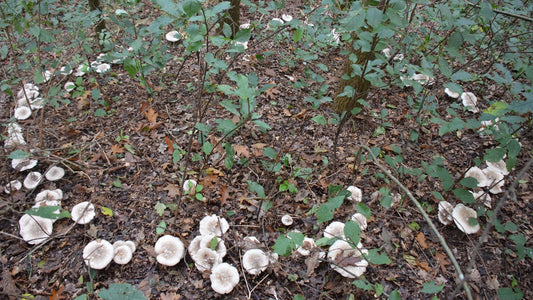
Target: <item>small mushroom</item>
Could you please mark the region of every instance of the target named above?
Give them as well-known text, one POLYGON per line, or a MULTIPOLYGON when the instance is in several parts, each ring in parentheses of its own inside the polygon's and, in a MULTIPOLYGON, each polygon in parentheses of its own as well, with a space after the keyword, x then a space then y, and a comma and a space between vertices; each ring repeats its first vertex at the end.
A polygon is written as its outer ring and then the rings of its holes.
POLYGON ((126 244, 116 247, 112 247, 114 248, 114 252, 113 261, 118 264, 123 265, 124 265, 131 261, 133 253, 131 248, 127 245, 126 244))
POLYGON ((269 264, 269 257, 260 249, 251 249, 246 251, 242 259, 242 263, 245 270, 250 274, 254 275, 258 275, 266 269, 269 264))
POLYGON ((311 254, 311 250, 316 247, 316 245, 314 239, 307 237, 306 236, 302 242, 302 245, 296 250, 299 254, 303 256, 307 256, 311 254))
POLYGON ((336 271, 343 276, 349 278, 353 278, 360 277, 366 270, 367 265, 368 267, 368 262, 363 258, 363 254, 367 253, 366 249, 356 249, 352 248, 350 244, 343 240, 338 240, 330 246, 327 256, 331 263, 330 265, 332 269, 336 271))
POLYGON ((475 167, 472 167, 466 172, 464 176, 465 178, 470 177, 474 178, 476 179, 478 183, 477 187, 484 187, 490 185, 490 183, 484 171, 482 170, 478 167, 474 166, 475 167))
POLYGON ((32 112, 30 108, 26 106, 20 106, 14 109, 14 117, 18 120, 25 120, 29 118, 31 116, 32 112))
POLYGON ((134 242, 130 240, 126 241, 122 240, 118 240, 113 243, 113 247, 116 248, 122 246, 128 246, 131 250, 131 251, 133 254, 136 250, 136 246, 134 242))
POLYGON ((215 266, 222 263, 222 257, 215 251, 208 248, 200 248, 192 257, 195 263, 196 268, 201 272, 209 271, 215 266))
POLYGON ((230 293, 233 289, 239 282, 239 273, 237 269, 233 266, 227 263, 220 263, 213 268, 210 275, 211 285, 212 289, 216 292, 220 294, 226 294, 230 293))
POLYGON ((43 201, 59 201, 60 204, 63 197, 63 193, 61 189, 57 189, 53 190, 45 189, 38 193, 35 198, 35 202, 36 204, 43 201))
POLYGON ((31 169, 37 165, 38 161, 33 159, 25 158, 21 159, 13 159, 11 162, 11 164, 12 168, 20 172, 23 171, 31 169))
POLYGON ((72 208, 71 215, 72 220, 78 224, 86 224, 90 222, 95 216, 95 208, 93 204, 87 201, 82 202, 77 204, 72 208))
POLYGON ((213 214, 214 215, 206 216, 200 221, 199 230, 201 235, 212 235, 221 236, 229 229, 229 225, 226 219, 220 217, 213 214))
POLYGON ((179 263, 179 261, 183 258, 185 253, 185 249, 183 244, 181 240, 177 237, 169 235, 164 235, 158 239, 154 247, 154 250, 157 255, 156 259, 160 264, 168 266, 173 266, 179 263))
POLYGON ((479 112, 479 108, 477 108, 477 98, 473 93, 469 92, 463 92, 461 95, 462 103, 468 110, 474 113, 475 113, 479 112))
POLYGON ((170 31, 165 35, 165 39, 170 42, 175 42, 179 41, 182 37, 182 34, 180 32, 176 31, 170 31))
POLYGON ((55 181, 60 179, 64 177, 65 173, 65 171, 63 168, 56 166, 51 166, 45 173, 45 178, 50 181, 55 181))
POLYGON ((354 186, 350 186, 346 189, 352 194, 347 198, 350 200, 357 202, 361 202, 362 200, 362 190, 359 188, 354 186))
POLYGON ((448 88, 445 88, 444 92, 449 96, 449 97, 454 98, 456 99, 460 97, 460 93, 456 92, 453 91, 448 88))
POLYGON ((21 189, 22 187, 22 183, 18 180, 12 180, 5 186, 4 191, 7 194, 11 194, 11 192, 17 191, 21 189))
POLYGON ((327 226, 324 231, 324 237, 331 238, 345 239, 344 230, 345 224, 341 222, 335 221, 334 221, 327 226))
POLYGON ((358 224, 361 230, 365 230, 367 227, 367 220, 365 216, 363 214, 359 213, 355 213, 355 214, 351 216, 351 220, 358 224))
POLYGON ((477 223, 477 215, 476 211, 462 204, 457 204, 453 210, 452 215, 454 221, 457 227, 462 231, 467 234, 471 234, 475 233, 479 231, 480 227, 479 223, 477 223), (471 226, 470 222, 471 218, 476 220, 476 224, 471 226))
POLYGON ((197 236, 193 239, 189 245, 188 250, 190 255, 193 256, 200 250, 204 248, 207 248, 215 251, 222 259, 226 254, 227 250, 223 240, 211 234, 212 235, 201 235, 197 236), (212 244, 214 238, 217 238, 216 243, 213 250, 212 244))
POLYGON ((186 179, 183 185, 184 194, 187 195, 191 194, 191 192, 194 192, 196 187, 197 183, 195 180, 189 179, 187 181, 186 179))
POLYGON ((98 239, 90 242, 86 245, 83 251, 83 258, 85 262, 90 268, 98 270, 104 268, 113 260, 114 254, 114 250, 112 244, 107 241, 102 239, 98 239))
POLYGON ((19 220, 20 234, 23 239, 30 244, 37 244, 42 242, 48 238, 51 234, 53 229, 53 220, 33 215, 24 214, 19 220))
POLYGON ((473 195, 476 200, 481 200, 486 207, 491 208, 492 208, 492 200, 490 194, 487 193, 483 191, 477 191, 479 192, 474 192, 473 195))
POLYGON ((444 225, 449 225, 453 220, 452 214, 453 210, 453 205, 451 204, 447 201, 440 201, 438 205, 438 218, 440 222, 444 225))
POLYGON ((254 249, 260 247, 261 243, 255 236, 247 236, 243 238, 241 247, 242 247, 244 251, 251 250, 249 249, 254 249))
POLYGON ((26 177, 23 182, 24 187, 29 190, 36 188, 40 183, 42 180, 42 174, 38 172, 30 172, 26 177))
POLYGON ((282 224, 286 226, 289 226, 293 224, 293 218, 289 215, 285 214, 287 215, 283 215, 281 219, 282 224))
POLYGON ((70 92, 72 91, 76 88, 76 84, 73 82, 69 81, 65 83, 64 86, 65 91, 70 92))

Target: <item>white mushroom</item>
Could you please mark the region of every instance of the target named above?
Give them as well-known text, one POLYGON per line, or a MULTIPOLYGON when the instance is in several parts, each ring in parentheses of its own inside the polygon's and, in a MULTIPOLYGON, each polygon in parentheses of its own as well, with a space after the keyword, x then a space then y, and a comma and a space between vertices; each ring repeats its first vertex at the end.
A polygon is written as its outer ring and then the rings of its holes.
POLYGON ((179 263, 179 262, 183 257, 185 253, 185 249, 183 244, 181 240, 177 237, 169 235, 164 235, 158 239, 154 247, 154 250, 157 255, 157 260, 160 264, 168 266, 173 266, 179 263))
POLYGON ((72 209, 71 214, 72 220, 78 224, 86 224, 90 222, 95 216, 95 208, 93 204, 88 201, 84 201, 75 205, 72 209))
POLYGON ((492 200, 490 194, 487 193, 483 191, 477 191, 479 192, 474 192, 473 195, 476 200, 481 200, 486 207, 491 208, 492 208, 492 200))
POLYGON ((39 93, 39 87, 31 83, 26 83, 23 88, 17 92, 17 98, 23 98, 26 96, 30 99, 32 99, 38 97, 39 93))
POLYGON ((39 109, 43 108, 44 104, 44 101, 42 97, 38 97, 30 101, 31 110, 32 109, 39 109))
POLYGON ((32 112, 30 108, 26 106, 20 106, 14 109, 14 117, 18 120, 25 120, 29 118, 31 116, 32 112))
POLYGON ((63 197, 63 193, 61 189, 57 189, 53 190, 45 189, 38 193, 35 198, 35 202, 36 204, 43 201, 59 201, 59 203, 60 203, 63 197))
POLYGON ((362 200, 362 190, 359 188, 354 186, 350 186, 346 189, 352 194, 347 198, 350 200, 357 202, 361 202, 362 200))
POLYGON ((239 282, 239 273, 237 269, 227 263, 221 263, 213 267, 210 277, 212 289, 216 292, 220 294, 226 294, 230 293, 233 289, 239 282))
POLYGON ((486 161, 486 163, 489 168, 493 168, 497 170, 503 175, 505 176, 509 174, 509 172, 507 169, 507 168, 506 164, 504 160, 501 160, 497 162, 492 162, 486 161))
POLYGON ((335 221, 334 221, 327 226, 324 231, 324 237, 331 238, 345 239, 344 230, 345 224, 341 222, 335 221))
POLYGON ((478 167, 474 166, 475 167, 471 167, 465 174, 464 177, 471 177, 476 179, 478 183, 477 187, 484 187, 490 185, 490 183, 484 171, 482 170, 478 167))
POLYGON ((453 220, 452 214, 453 210, 453 205, 446 201, 440 201, 438 205, 438 218, 440 222, 444 225, 449 225, 453 220))
POLYGON ((68 92, 74 91, 73 90, 77 87, 76 86, 74 82, 69 81, 64 84, 64 89, 68 92))
POLYGON ((181 33, 177 31, 170 31, 165 35, 165 39, 170 42, 175 42, 179 41, 182 37, 181 33))
POLYGON ((19 220, 20 234, 23 239, 30 244, 37 244, 42 242, 51 235, 53 228, 53 221, 50 219, 44 218, 34 215, 23 214, 19 220))
POLYGON ((316 247, 316 245, 314 239, 307 237, 306 236, 302 242, 302 245, 296 250, 299 254, 303 256, 307 256, 310 255, 312 249, 316 247))
POLYGON ((206 248, 213 250, 218 254, 221 258, 225 256, 227 250, 223 240, 217 237, 216 246, 212 249, 212 245, 213 239, 217 236, 210 234, 212 235, 201 235, 197 236, 193 239, 189 245, 188 250, 190 255, 193 256, 201 249, 206 248))
POLYGON ((504 189, 502 189, 505 184, 504 180, 504 176, 499 169, 490 167, 486 167, 488 168, 483 169, 483 171, 487 178, 488 184, 486 185, 491 187, 489 191, 494 194, 502 193, 504 189))
POLYGON ((22 183, 18 180, 12 180, 5 186, 4 191, 6 194, 10 194, 12 192, 20 190, 22 187, 22 183))
POLYGON ((259 240, 254 236, 247 236, 243 238, 241 247, 245 250, 244 251, 251 249, 258 248, 260 245, 261 244, 259 240))
POLYGON ((31 169, 37 165, 38 161, 33 159, 25 158, 21 158, 23 159, 13 159, 11 162, 11 164, 12 168, 18 171, 23 171, 31 169))
POLYGON ((479 223, 477 223, 477 215, 476 211, 462 204, 457 204, 453 210, 452 215, 454 221, 456 225, 459 229, 467 234, 471 234, 475 233, 479 231, 480 227, 479 223), (476 219, 476 225, 470 225, 470 219, 476 219))
POLYGON ((480 112, 479 111, 479 110, 476 105, 477 105, 477 98, 473 93, 469 92, 465 92, 461 94, 462 104, 470 111, 474 113, 480 112))
POLYGON ((269 257, 260 249, 250 249, 244 253, 242 260, 243 267, 248 273, 254 275, 258 275, 266 269, 269 264, 269 257))
POLYGON ((229 225, 226 219, 220 217, 213 214, 214 215, 206 216, 200 221, 199 230, 201 235, 211 235, 221 236, 229 229, 229 225))
POLYGON ((293 224, 293 218, 289 215, 285 214, 287 215, 283 215, 281 219, 282 224, 286 226, 289 226, 293 224))
POLYGON ((366 270, 367 265, 368 267, 368 262, 363 258, 363 254, 367 253, 366 249, 356 249, 352 248, 350 244, 343 240, 338 240, 333 244, 331 245, 328 251, 327 258, 330 260, 332 269, 336 271, 343 276, 349 278, 353 278, 360 277, 366 270))
POLYGON ((355 214, 351 216, 351 220, 358 224, 361 230, 365 230, 367 227, 367 220, 365 216, 363 214, 359 213, 355 213, 355 214))
POLYGON ((290 15, 286 14, 282 14, 282 17, 281 17, 285 22, 289 22, 294 18, 290 15))
POLYGON ((449 96, 449 97, 454 98, 456 99, 460 97, 460 93, 456 92, 453 91, 448 88, 445 88, 444 92, 449 96))
POLYGON ((200 248, 192 257, 195 263, 196 268, 201 272, 209 271, 215 266, 222 263, 222 257, 215 251, 208 248, 200 248))
POLYGON ((107 241, 102 239, 98 239, 90 242, 86 245, 83 251, 83 258, 85 262, 90 268, 98 270, 104 268, 113 260, 114 254, 114 250, 112 244, 107 241))
POLYGON ((131 250, 131 251, 133 254, 136 250, 136 246, 134 242, 130 240, 126 241, 122 240, 118 240, 113 243, 113 246, 115 249, 121 246, 128 246, 131 250))
POLYGON ((123 265, 124 265, 131 261, 133 252, 132 253, 132 249, 128 246, 124 244, 124 245, 116 247, 112 247, 114 248, 114 252, 113 261, 118 264, 123 265))
POLYGON ((187 181, 186 179, 183 185, 184 194, 188 195, 189 193, 190 195, 192 191, 194 193, 197 183, 195 180, 189 179, 187 181))
POLYGON ((25 188, 30 190, 36 188, 42 180, 42 174, 38 172, 29 172, 23 182, 23 184, 25 188))
POLYGON ((22 127, 18 124, 14 122, 9 124, 8 123, 7 129, 8 127, 8 136, 5 142, 4 141, 4 146, 5 148, 9 148, 27 144, 22 133, 22 127))
POLYGON ((50 181, 55 181, 61 179, 65 175, 65 171, 63 168, 56 166, 51 166, 45 173, 45 178, 50 181))

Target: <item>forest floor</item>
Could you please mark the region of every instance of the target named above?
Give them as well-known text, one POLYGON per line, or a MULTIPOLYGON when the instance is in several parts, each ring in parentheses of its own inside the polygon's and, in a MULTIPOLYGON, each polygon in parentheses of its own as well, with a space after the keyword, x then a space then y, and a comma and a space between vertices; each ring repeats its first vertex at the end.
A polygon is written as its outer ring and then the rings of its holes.
MULTIPOLYGON (((311 208, 327 201, 329 185, 356 186, 363 190, 363 201, 373 212, 361 240, 366 249, 383 249, 392 262, 385 265, 370 265, 364 275, 368 282, 382 285, 385 296, 396 288, 403 299, 425 299, 431 296, 420 292, 424 284, 431 281, 445 285, 438 298, 450 297, 457 285, 455 271, 438 240, 419 212, 398 187, 374 175, 380 172, 372 163, 355 160, 360 144, 381 148, 386 154, 395 155, 393 149, 400 148, 404 166, 415 168, 437 156, 444 157, 446 166, 456 180, 495 142, 472 131, 439 135, 436 123, 420 127, 414 118, 405 118, 406 114, 417 114, 406 100, 413 90, 396 88, 371 91, 368 101, 370 106, 348 121, 339 138, 338 161, 334 161, 333 142, 337 126, 320 125, 311 119, 317 115, 332 116, 331 106, 325 104, 314 110, 304 99, 315 86, 295 88, 294 83, 305 78, 306 66, 322 75, 331 86, 328 96, 333 97, 343 59, 339 46, 319 59, 330 69, 326 73, 313 66, 298 63, 291 67, 284 60, 284 51, 291 51, 292 41, 276 43, 250 44, 247 54, 272 53, 263 60, 238 61, 233 68, 242 73, 256 72, 260 85, 274 83, 275 87, 257 97, 259 115, 273 128, 264 133, 249 125, 229 139, 236 151, 236 160, 247 159, 248 163, 228 169, 224 167, 225 150, 219 145, 209 161, 192 162, 187 154, 178 164, 172 162, 173 144, 189 151, 199 151, 201 145, 191 141, 189 132, 194 128, 195 91, 186 88, 199 75, 199 66, 193 62, 178 73, 180 62, 172 61, 163 72, 150 75, 157 94, 152 97, 119 65, 111 67, 116 76, 96 77, 102 98, 109 99, 108 108, 83 98, 73 99, 70 104, 55 109, 47 107, 28 120, 20 121, 28 146, 39 160, 36 170, 44 172, 48 166, 56 164, 67 168, 67 176, 56 183, 45 182, 34 191, 24 190, 0 196, 0 262, 2 266, 1 294, 19 300, 22 294, 31 294, 37 299, 72 299, 87 292, 88 272, 82 257, 83 246, 95 239, 132 240, 138 245, 131 262, 125 265, 112 264, 104 270, 96 271, 93 282, 96 291, 115 283, 130 283, 150 299, 291 299, 299 293, 308 299, 345 299, 352 293, 356 299, 373 299, 375 292, 359 288, 333 270, 328 263, 293 254, 279 259, 260 275, 254 276, 241 271, 240 282, 229 296, 216 294, 211 288, 208 274, 198 272, 188 255, 175 267, 166 267, 157 263, 154 252, 158 223, 166 221, 165 233, 180 237, 187 246, 198 233, 198 221, 206 215, 215 214, 226 218, 231 226, 223 238, 229 251, 223 260, 241 269, 242 239, 247 236, 257 236, 263 249, 270 252, 277 238, 286 231, 297 230, 309 237, 320 238, 327 223, 318 224, 311 208), (32 246, 19 238, 18 220, 23 212, 32 206, 35 194, 45 188, 61 188, 64 194, 63 207, 69 211, 77 203, 90 200, 97 208, 96 218, 90 224, 74 226, 69 218, 55 222, 53 237, 43 245, 32 246), (291 163, 276 173, 269 172, 263 165, 265 147, 273 148, 282 156, 290 153, 291 163), (204 186, 202 202, 183 194, 180 187, 187 164, 186 178, 195 179, 204 186), (403 196, 401 202, 386 210, 372 194, 385 186, 403 196), (261 184, 273 206, 259 213, 262 201, 249 191, 247 180, 261 184), (278 177, 295 185, 298 193, 280 192, 278 177), (286 226, 280 222, 285 213, 294 217, 294 225, 286 226), (96 117, 93 112, 101 107, 109 113, 103 117, 96 117), (383 134, 374 134, 385 121, 390 123, 383 134), (412 128, 420 134, 416 142, 409 139, 412 128), (293 176, 297 170, 312 170, 307 176, 293 176), (158 202, 168 206, 162 213, 155 208, 158 202), (389 111, 385 120, 379 117, 383 109, 389 111)), ((398 178, 422 203, 464 269, 473 258, 476 262, 469 284, 476 299, 494 299, 498 288, 517 286, 529 300, 533 297, 531 258, 517 260, 514 243, 506 235, 492 230, 477 255, 471 252, 481 234, 466 235, 454 226, 442 226, 437 219, 437 200, 430 192, 441 189, 439 179, 429 177, 422 181, 402 173, 398 178)), ((511 220, 518 226, 517 231, 531 238, 533 203, 532 173, 527 173, 517 190, 517 201, 506 202, 499 218, 502 224, 511 220)), ((447 98, 438 82, 427 89, 439 99, 437 111, 443 113, 455 99, 447 98)), ((15 172, 6 159, 0 167, 1 183, 24 178, 26 172, 15 172)), ((334 221, 346 222, 356 210, 356 204, 347 200, 334 214, 334 221)), ((207 110, 206 123, 213 126, 215 120, 232 117, 221 106, 214 105, 207 110)), ((2 94, 0 116, 3 124, 10 120, 11 100, 2 94)), ((524 155, 506 181, 510 183, 528 156, 524 155)), ((471 88, 486 94, 497 93, 491 87, 479 85, 471 88)), ((523 149, 532 149, 532 138, 520 139, 523 149)), ((453 193, 443 195, 455 203, 453 193)), ((480 220, 482 229, 488 220, 483 216, 480 220)), ((208 136, 214 144, 220 136, 208 136)), ((493 196, 493 204, 499 200, 500 195, 493 196)), ((530 239, 525 246, 533 247, 530 239)))

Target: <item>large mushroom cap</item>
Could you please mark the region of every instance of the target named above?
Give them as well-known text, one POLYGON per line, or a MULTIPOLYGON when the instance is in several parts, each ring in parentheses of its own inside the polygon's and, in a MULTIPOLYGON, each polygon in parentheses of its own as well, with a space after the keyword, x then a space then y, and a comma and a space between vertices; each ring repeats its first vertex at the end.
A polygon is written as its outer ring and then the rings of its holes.
POLYGON ((71 215, 73 221, 79 224, 86 224, 90 222, 95 216, 95 209, 93 204, 87 201, 82 202, 77 204, 72 208, 71 215))
POLYGON ((133 254, 136 250, 136 246, 134 242, 130 240, 126 241, 122 240, 118 240, 113 243, 113 246, 115 249, 121 246, 128 246, 131 250, 131 251, 133 254))
POLYGON ((364 249, 361 250, 352 248, 350 244, 343 240, 338 240, 330 246, 327 256, 331 263, 331 267, 340 274, 345 277, 349 278, 353 278, 360 277, 366 270, 367 265, 368 267, 368 262, 362 257, 366 250, 364 249))
POLYGON ((233 289, 239 282, 239 273, 237 269, 227 263, 221 263, 213 267, 210 277, 211 282, 211 286, 216 293, 222 294, 226 294, 230 293, 233 289))
POLYGON ((55 181, 61 179, 65 175, 65 171, 63 168, 56 166, 52 166, 45 172, 45 176, 47 180, 51 181, 55 181))
POLYGON ((200 221, 199 230, 201 235, 212 235, 221 236, 229 229, 229 225, 226 219, 220 217, 213 214, 214 215, 206 216, 200 221))
POLYGON ((38 172, 30 172, 26 177, 23 182, 24 187, 29 190, 36 188, 42 180, 42 174, 38 172))
POLYGON ((53 221, 50 219, 40 217, 38 216, 25 214, 19 219, 20 233, 21 237, 30 244, 37 244, 42 242, 51 235, 53 228, 53 221))
POLYGON ((212 235, 201 235, 197 236, 193 239, 189 245, 188 249, 189 253, 193 258, 199 250, 206 248, 213 250, 222 258, 226 255, 227 249, 223 240, 211 234, 212 235), (217 239, 216 242, 212 239, 217 239))
POLYGON ((452 216, 454 221, 456 225, 459 229, 467 234, 471 234, 475 233, 479 231, 480 227, 479 223, 472 225, 470 223, 470 219, 472 218, 477 220, 477 215, 476 211, 462 204, 457 204, 453 210, 452 216))
POLYGON ((160 264, 168 266, 173 266, 177 264, 183 257, 185 253, 185 249, 183 244, 181 240, 177 237, 169 235, 164 235, 158 239, 154 247, 154 250, 157 255, 157 260, 160 264))
POLYGON ((30 169, 31 169, 37 165, 38 161, 38 160, 31 159, 27 158, 24 158, 20 159, 13 159, 11 162, 11 164, 12 168, 18 171, 24 171, 30 169))
POLYGON ((102 239, 98 239, 90 242, 86 245, 83 251, 83 258, 85 262, 90 268, 99 270, 104 268, 113 260, 114 254, 114 250, 112 244, 107 241, 102 239))
POLYGON ((344 230, 345 224, 341 222, 337 221, 334 221, 327 226, 324 231, 324 237, 331 238, 333 238, 344 239, 345 235, 344 234, 344 230))
POLYGON ((440 201, 438 205, 438 218, 440 222, 444 225, 449 225, 452 221, 453 219, 452 215, 453 209, 453 205, 446 201, 440 201))
POLYGON ((361 202, 362 200, 362 190, 359 188, 354 186, 350 186, 346 189, 352 194, 347 198, 350 200, 357 202, 361 202))
POLYGON ((258 249, 251 249, 246 251, 242 259, 242 263, 245 270, 250 274, 254 275, 258 275, 266 269, 269 264, 269 258, 262 250, 258 249))
POLYGON ((367 227, 367 220, 365 216, 363 214, 359 213, 355 213, 355 214, 351 216, 351 220, 358 224, 359 225, 361 230, 365 230, 367 227))
POLYGON ((125 244, 124 245, 116 247, 112 247, 114 248, 114 254, 113 261, 118 264, 124 265, 131 261, 133 252, 132 251, 130 247, 125 244))
POLYGON ((61 201, 63 197, 63 193, 62 190, 58 189, 53 190, 45 189, 38 193, 35 198, 35 202, 36 204, 40 202, 47 201, 61 201))
POLYGON ((471 167, 465 174, 464 177, 471 177, 476 179, 478 183, 478 187, 484 187, 489 185, 490 183, 485 173, 478 167, 473 166, 475 167, 471 167))
POLYGON ((222 257, 215 251, 208 248, 200 248, 192 257, 195 262, 195 265, 197 269, 201 272, 207 271, 212 269, 215 266, 221 263, 222 263, 222 257))

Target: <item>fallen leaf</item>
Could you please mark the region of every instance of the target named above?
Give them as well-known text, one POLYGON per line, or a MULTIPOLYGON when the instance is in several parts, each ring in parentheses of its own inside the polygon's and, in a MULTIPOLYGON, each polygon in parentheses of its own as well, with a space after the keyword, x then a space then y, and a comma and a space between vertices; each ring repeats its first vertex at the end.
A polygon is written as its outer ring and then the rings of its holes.
MULTIPOLYGON (((2 280, 0 281, 0 285, 1 289, 5 295, 16 295, 20 295, 20 291, 17 287, 11 276, 10 272, 8 270, 4 269, 2 273, 2 280)), ((16 299, 16 297, 14 296, 9 298, 11 299, 16 299)))
POLYGON ((174 150, 174 142, 169 138, 165 136, 165 142, 167 145, 167 151, 169 154, 173 154, 174 150))
POLYGON ((60 286, 57 290, 53 289, 51 295, 49 299, 52 300, 66 299, 66 297, 62 295, 63 293, 64 287, 62 286, 60 286))
POLYGON ((418 266, 425 271, 428 272, 432 269, 431 268, 428 263, 428 262, 423 261, 419 261, 417 260, 416 262, 417 266, 418 266))
POLYGON ((181 190, 177 185, 173 184, 168 184, 167 186, 163 188, 164 190, 168 191, 168 197, 174 198, 175 197, 179 195, 181 190))
POLYGON ((226 185, 222 185, 220 189, 221 196, 220 201, 221 204, 224 205, 229 197, 229 194, 230 190, 228 189, 226 185))
POLYGON ((233 145, 233 147, 237 155, 237 156, 241 156, 246 158, 250 158, 251 156, 250 152, 249 151, 247 146, 243 145, 233 145))
POLYGON ((111 155, 120 154, 124 152, 124 148, 123 146, 118 144, 115 144, 111 146, 111 150, 110 153, 111 155))
POLYGON ((221 171, 215 168, 211 168, 211 167, 206 169, 206 174, 220 176, 218 177, 223 177, 225 176, 223 172, 224 171, 221 171))
POLYGON ((426 249, 427 251, 428 247, 424 233, 420 232, 419 232, 416 237, 416 239, 420 245, 425 251, 426 249))
POLYGON ((181 299, 181 296, 179 294, 168 292, 170 293, 162 293, 160 296, 162 297, 159 299, 164 300, 174 300, 181 299))
POLYGON ((435 254, 435 258, 437 261, 443 273, 446 273, 446 267, 451 264, 450 263, 447 259, 447 257, 444 253, 440 252, 436 252, 435 254))

